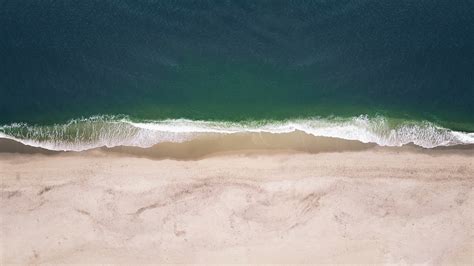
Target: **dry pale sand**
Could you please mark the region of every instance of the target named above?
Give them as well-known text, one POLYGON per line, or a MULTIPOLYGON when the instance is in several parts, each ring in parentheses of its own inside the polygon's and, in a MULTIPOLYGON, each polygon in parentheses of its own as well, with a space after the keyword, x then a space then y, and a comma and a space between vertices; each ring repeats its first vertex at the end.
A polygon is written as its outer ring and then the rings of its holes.
POLYGON ((367 150, 311 154, 278 152, 225 154, 194 160, 156 160, 100 151, 71 154, 40 155, 0 153, 1 199, 1 263, 302 263, 396 263, 473 264, 474 226, 474 157, 472 149, 457 151, 430 151, 372 148, 367 150))

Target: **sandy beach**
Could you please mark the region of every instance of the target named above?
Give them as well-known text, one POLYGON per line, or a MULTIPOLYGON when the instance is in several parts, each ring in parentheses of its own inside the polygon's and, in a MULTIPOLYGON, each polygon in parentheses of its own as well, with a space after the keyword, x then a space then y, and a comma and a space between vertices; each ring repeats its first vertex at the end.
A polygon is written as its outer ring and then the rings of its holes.
POLYGON ((257 265, 474 265, 474 1, 333 1, 323 0, 259 1, 251 0, 135 1, 127 0, 33 1, 0 0, 0 265, 146 265, 227 265, 234 264, 257 265))
POLYGON ((223 152, 187 160, 163 159, 100 150, 78 153, 35 154, 29 153, 0 153, 1 199, 1 264, 72 263, 391 263, 472 264, 474 252, 474 155, 471 149, 449 149, 427 150, 412 148, 389 148, 371 147, 363 150, 312 153, 262 150, 223 152))

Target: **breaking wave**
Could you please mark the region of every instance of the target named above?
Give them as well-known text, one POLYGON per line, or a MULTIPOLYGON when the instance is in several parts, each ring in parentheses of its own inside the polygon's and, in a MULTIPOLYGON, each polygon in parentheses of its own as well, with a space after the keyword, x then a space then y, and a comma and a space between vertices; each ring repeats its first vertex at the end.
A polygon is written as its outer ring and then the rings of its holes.
POLYGON ((0 138, 10 139, 30 146, 59 151, 81 151, 101 147, 129 146, 147 148, 159 143, 168 142, 184 142, 205 135, 245 133, 267 133, 282 134, 300 131, 319 137, 328 137, 359 141, 363 143, 373 143, 383 146, 400 146, 411 143, 425 148, 469 144, 474 144, 474 133, 470 133, 451 130, 426 121, 404 121, 377 116, 372 117, 362 115, 357 117, 347 118, 332 117, 328 118, 321 118, 297 119, 281 121, 266 121, 268 120, 239 122, 211 121, 199 121, 183 119, 172 119, 156 121, 135 121, 125 116, 95 116, 88 118, 74 119, 64 124, 44 125, 31 125, 24 123, 16 123, 0 126, 0 138))

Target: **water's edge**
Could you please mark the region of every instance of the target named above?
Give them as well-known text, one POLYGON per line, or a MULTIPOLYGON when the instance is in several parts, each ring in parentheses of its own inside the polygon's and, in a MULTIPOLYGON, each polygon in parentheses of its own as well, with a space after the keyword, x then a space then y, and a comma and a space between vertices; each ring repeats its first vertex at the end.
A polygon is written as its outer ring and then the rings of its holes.
POLYGON ((0 138, 12 140, 33 147, 54 151, 83 151, 103 147, 113 148, 123 146, 145 148, 149 148, 162 143, 180 143, 200 139, 218 139, 224 136, 247 136, 254 144, 260 140, 267 141, 263 136, 280 136, 284 142, 293 138, 296 143, 303 136, 321 137, 352 141, 382 146, 400 146, 411 144, 425 148, 474 144, 474 133, 457 131, 442 127, 427 121, 412 121, 392 119, 381 116, 372 116, 362 115, 356 117, 346 118, 336 117, 322 118, 318 117, 303 119, 293 119, 281 121, 269 121, 265 120, 237 122, 215 121, 198 121, 183 119, 172 119, 156 121, 138 121, 125 116, 100 116, 71 120, 66 124, 43 125, 31 125, 23 123, 16 123, 0 126, 0 138))

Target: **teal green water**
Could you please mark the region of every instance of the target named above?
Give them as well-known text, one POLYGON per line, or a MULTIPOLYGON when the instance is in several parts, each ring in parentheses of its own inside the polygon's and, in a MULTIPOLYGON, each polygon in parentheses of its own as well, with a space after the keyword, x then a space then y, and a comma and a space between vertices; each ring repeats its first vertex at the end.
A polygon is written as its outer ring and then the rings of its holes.
MULTIPOLYGON (((432 94, 424 100, 410 99, 408 94, 401 97, 396 92, 385 91, 387 96, 378 95, 353 84, 339 85, 345 81, 327 81, 330 72, 318 75, 322 71, 316 66, 308 67, 280 68, 270 64, 257 64, 253 62, 231 62, 194 58, 185 60, 180 66, 161 69, 159 85, 154 84, 153 81, 129 87, 119 83, 107 97, 88 97, 77 96, 80 101, 73 100, 65 103, 49 99, 57 95, 47 95, 30 99, 36 102, 27 108, 22 108, 3 116, 3 122, 62 123, 72 118, 86 117, 99 114, 125 114, 137 119, 157 120, 172 118, 185 118, 199 120, 241 121, 250 120, 282 120, 292 118, 300 118, 336 116, 349 117, 365 114, 372 115, 381 115, 393 118, 431 121, 450 128, 467 131, 474 131, 474 125, 469 101, 462 106, 465 97, 455 100, 461 103, 443 106, 444 95, 439 96, 438 102, 434 102, 432 94), (30 108, 42 110, 33 112, 30 108)), ((20 106, 25 103, 20 99, 20 106)))
POLYGON ((274 121, 334 117, 383 116, 392 121, 426 121, 451 130, 474 132, 474 3, 470 1, 371 1, 367 0, 319 1, 111 1, 29 2, 6 0, 0 2, 0 124, 7 125, 20 122, 41 125, 63 124, 72 119, 97 115, 127 115, 132 121, 175 119, 181 118, 208 121, 274 121))

